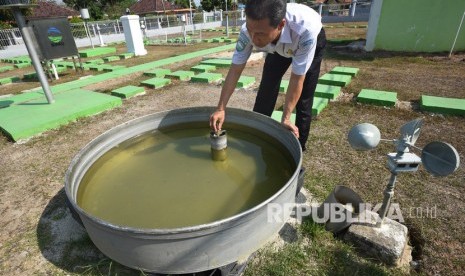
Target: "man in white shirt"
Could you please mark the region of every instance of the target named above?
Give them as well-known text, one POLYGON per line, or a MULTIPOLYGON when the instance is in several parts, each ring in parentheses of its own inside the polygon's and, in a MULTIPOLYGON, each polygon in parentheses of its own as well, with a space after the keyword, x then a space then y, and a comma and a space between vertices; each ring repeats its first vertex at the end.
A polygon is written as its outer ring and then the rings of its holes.
POLYGON ((292 70, 285 101, 281 123, 298 137, 303 150, 307 149, 305 145, 309 135, 313 98, 319 75, 321 62, 326 41, 325 33, 322 27, 321 18, 317 12, 305 5, 291 3, 287 4, 285 0, 249 0, 245 8, 246 22, 242 27, 233 57, 232 64, 224 83, 216 111, 210 116, 210 127, 215 131, 220 130, 225 119, 226 106, 237 84, 239 78, 254 47, 258 50, 267 52, 260 85, 253 110, 268 116, 271 116, 275 106, 282 77, 292 63, 292 70), (291 114, 296 108, 296 119, 295 126, 291 121, 291 114))

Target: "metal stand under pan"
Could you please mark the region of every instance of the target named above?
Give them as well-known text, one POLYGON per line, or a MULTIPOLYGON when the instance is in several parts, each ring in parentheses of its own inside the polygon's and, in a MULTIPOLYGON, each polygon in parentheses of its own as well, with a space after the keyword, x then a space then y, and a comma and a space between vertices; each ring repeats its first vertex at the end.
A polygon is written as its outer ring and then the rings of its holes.
MULTIPOLYGON (((248 264, 248 263, 255 254, 254 252, 247 260, 241 263, 236 262, 231 264, 214 269, 206 271, 194 273, 180 274, 176 274, 176 276, 231 276, 241 276, 245 270, 248 264)), ((170 276, 167 274, 148 273, 147 275, 154 276, 170 276)))

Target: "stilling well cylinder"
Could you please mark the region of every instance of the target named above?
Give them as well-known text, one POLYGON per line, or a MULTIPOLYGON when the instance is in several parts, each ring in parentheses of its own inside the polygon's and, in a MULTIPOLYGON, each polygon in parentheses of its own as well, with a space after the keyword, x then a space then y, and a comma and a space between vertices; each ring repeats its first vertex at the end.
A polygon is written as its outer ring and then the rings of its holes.
POLYGON ((226 160, 227 156, 227 151, 226 153, 227 145, 227 137, 226 130, 221 130, 217 132, 210 132, 211 150, 211 155, 213 160, 216 161, 222 161, 226 160))

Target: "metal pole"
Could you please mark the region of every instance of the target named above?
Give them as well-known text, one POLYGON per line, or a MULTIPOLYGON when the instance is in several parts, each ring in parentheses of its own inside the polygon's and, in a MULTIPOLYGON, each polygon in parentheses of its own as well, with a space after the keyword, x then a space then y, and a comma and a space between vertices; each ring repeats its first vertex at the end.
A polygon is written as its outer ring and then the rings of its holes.
POLYGON ((195 27, 193 19, 193 15, 192 10, 191 0, 189 0, 190 15, 192 27, 192 35, 194 35, 194 31, 195 27))
POLYGON ((18 25, 19 29, 21 33, 35 70, 36 70, 38 78, 40 82, 47 100, 50 105, 55 101, 52 94, 47 80, 42 67, 37 53, 35 48, 34 48, 32 39, 28 29, 27 29, 24 18, 20 9, 16 7, 12 7, 12 11, 18 25))
POLYGON ((101 35, 100 30, 100 28, 97 23, 97 27, 96 27, 99 39, 100 44, 100 48, 101 47, 107 46, 104 44, 103 37, 101 35))
POLYGON ((323 5, 321 2, 319 5, 319 14, 321 17, 322 13, 323 5))
POLYGON ((88 37, 90 41, 92 48, 94 48, 94 46, 91 38, 90 31, 88 27, 87 20, 84 21, 84 26, 86 33, 86 34, 88 37))
POLYGON ((465 16, 465 11, 464 11, 461 21, 459 25, 459 27, 456 34, 451 50, 449 54, 449 59, 451 56, 456 43, 459 33, 461 29, 462 24, 465 16))
POLYGON ((229 37, 229 17, 228 13, 227 0, 225 0, 225 6, 226 22, 226 36, 229 37))
POLYGON ((351 9, 350 13, 351 17, 354 17, 355 13, 356 6, 357 2, 357 0, 353 0, 351 4, 351 9))
POLYGON ((57 70, 55 65, 52 61, 51 64, 51 68, 55 77, 56 80, 60 79, 59 78, 57 70))
POLYGON ((390 204, 392 198, 394 194, 394 190, 396 179, 397 174, 395 172, 391 172, 391 175, 390 180, 384 192, 384 196, 383 203, 380 210, 379 216, 380 216, 376 226, 379 227, 383 224, 384 218, 386 217, 390 204))

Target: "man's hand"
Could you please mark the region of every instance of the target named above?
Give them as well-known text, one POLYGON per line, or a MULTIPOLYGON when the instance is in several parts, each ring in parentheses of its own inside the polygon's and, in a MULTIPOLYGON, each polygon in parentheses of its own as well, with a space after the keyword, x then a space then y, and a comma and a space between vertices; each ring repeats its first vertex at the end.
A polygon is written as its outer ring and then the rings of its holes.
POLYGON ((215 132, 221 131, 223 123, 225 119, 225 111, 223 110, 217 110, 211 114, 210 119, 210 128, 215 132))
POLYGON ((297 127, 288 119, 283 119, 281 123, 282 125, 288 129, 298 138, 299 138, 299 131, 297 127))

